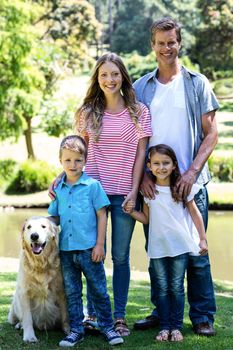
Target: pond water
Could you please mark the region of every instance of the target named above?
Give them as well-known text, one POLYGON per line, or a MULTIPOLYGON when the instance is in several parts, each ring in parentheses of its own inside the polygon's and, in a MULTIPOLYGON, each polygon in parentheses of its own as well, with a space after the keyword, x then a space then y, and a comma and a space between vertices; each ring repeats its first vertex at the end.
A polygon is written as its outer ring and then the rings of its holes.
MULTIPOLYGON (((207 234, 208 238, 209 249, 212 269, 212 274, 214 279, 233 281, 232 265, 233 261, 233 212, 211 211, 209 213, 209 225, 207 234)), ((47 215, 46 209, 15 209, 17 210, 6 212, 7 211, 0 212, 0 257, 7 257, 18 258, 20 247, 20 234, 22 226, 26 218, 37 215, 47 215)), ((131 245, 131 269, 139 271, 147 271, 148 261, 144 248, 144 236, 141 224, 137 222, 131 245)), ((106 267, 111 268, 111 256, 110 252, 111 240, 109 227, 108 231, 106 267)))

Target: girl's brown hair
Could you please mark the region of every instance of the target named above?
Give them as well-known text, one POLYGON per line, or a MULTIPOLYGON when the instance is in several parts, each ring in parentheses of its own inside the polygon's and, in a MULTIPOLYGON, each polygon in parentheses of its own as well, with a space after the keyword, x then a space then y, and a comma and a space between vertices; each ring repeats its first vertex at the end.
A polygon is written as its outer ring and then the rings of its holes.
POLYGON ((105 108, 106 108, 106 100, 104 94, 99 85, 98 80, 98 75, 99 69, 103 64, 107 62, 111 62, 115 64, 119 69, 122 75, 122 84, 121 91, 125 104, 128 109, 131 119, 138 128, 138 118, 140 114, 141 109, 139 103, 137 103, 131 80, 124 64, 120 57, 114 53, 109 52, 101 56, 97 61, 91 79, 90 85, 88 89, 82 105, 77 111, 75 115, 75 126, 77 129, 80 125, 80 118, 83 113, 84 119, 84 124, 82 127, 81 134, 85 133, 85 129, 89 126, 93 132, 95 136, 95 140, 97 141, 101 132, 102 120, 105 108))
MULTIPOLYGON (((158 145, 150 147, 148 151, 148 162, 150 162, 150 157, 156 153, 159 153, 167 156, 171 158, 174 166, 175 167, 172 172, 170 176, 170 188, 172 196, 173 197, 174 201, 179 202, 181 201, 179 196, 177 192, 176 185, 177 181, 179 180, 181 176, 176 155, 174 151, 170 146, 163 144, 158 144, 158 145)), ((156 183, 156 176, 153 175, 154 178, 156 183)))

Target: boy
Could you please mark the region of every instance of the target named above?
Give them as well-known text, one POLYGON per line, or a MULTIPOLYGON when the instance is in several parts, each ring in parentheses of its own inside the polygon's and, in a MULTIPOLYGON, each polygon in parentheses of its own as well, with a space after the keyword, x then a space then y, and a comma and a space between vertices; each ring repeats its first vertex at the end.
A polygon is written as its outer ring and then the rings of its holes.
POLYGON ((61 143, 59 156, 61 164, 65 172, 60 183, 55 190, 56 194, 56 199, 51 202, 48 211, 54 221, 61 224, 60 242, 59 245, 62 270, 67 301, 71 332, 64 339, 60 341, 59 345, 63 347, 72 347, 84 340, 82 292, 82 273, 85 275, 94 303, 95 308, 100 329, 110 345, 114 345, 123 343, 123 339, 114 331, 109 295, 107 294, 106 279, 103 263, 105 255, 104 246, 107 220, 106 213, 106 208, 109 204, 108 198, 99 182, 86 175, 83 171, 86 162, 87 152, 87 147, 85 141, 80 137, 75 135, 71 135, 64 138, 61 143))

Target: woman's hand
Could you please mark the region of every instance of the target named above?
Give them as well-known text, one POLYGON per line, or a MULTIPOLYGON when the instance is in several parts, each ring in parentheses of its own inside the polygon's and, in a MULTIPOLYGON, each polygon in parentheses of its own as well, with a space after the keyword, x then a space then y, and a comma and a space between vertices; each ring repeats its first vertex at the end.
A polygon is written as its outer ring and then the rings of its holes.
POLYGON ((128 214, 132 213, 135 207, 135 203, 136 204, 133 200, 129 200, 125 205, 123 209, 125 213, 126 212, 128 214))
POLYGON ((62 178, 64 174, 64 172, 61 172, 63 173, 59 174, 57 178, 53 181, 49 187, 49 192, 48 194, 51 200, 54 200, 56 198, 56 194, 54 190, 56 189, 58 185, 61 181, 62 178))
POLYGON ((127 196, 124 197, 124 202, 123 200, 122 207, 124 212, 129 213, 126 210, 126 206, 129 201, 131 202, 131 205, 135 206, 137 197, 137 191, 132 190, 132 191, 129 192, 127 196))

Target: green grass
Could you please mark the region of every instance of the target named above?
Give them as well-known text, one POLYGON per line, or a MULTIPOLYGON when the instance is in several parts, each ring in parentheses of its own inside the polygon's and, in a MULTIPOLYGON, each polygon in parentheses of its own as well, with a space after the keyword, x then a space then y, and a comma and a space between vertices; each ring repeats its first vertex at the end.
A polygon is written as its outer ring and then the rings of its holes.
MULTIPOLYGON (((116 348, 121 349, 141 350, 142 349, 148 350, 155 349, 161 350, 165 349, 182 350, 233 350, 233 339, 232 335, 233 323, 233 284, 229 283, 228 284, 217 281, 215 286, 218 309, 215 325, 217 336, 209 338, 203 337, 199 337, 193 334, 187 312, 187 304, 185 309, 184 330, 183 332, 185 337, 184 341, 180 344, 169 343, 159 344, 153 340, 154 335, 157 330, 139 331, 132 331, 131 336, 125 339, 124 344, 116 348)), ((59 349, 57 344, 63 335, 60 331, 56 331, 40 332, 36 330, 36 334, 40 342, 33 344, 24 344, 22 338, 22 331, 16 331, 12 326, 7 323, 7 316, 11 299, 15 285, 16 273, 1 273, 0 279, 0 350, 9 350, 34 349, 32 350, 44 349, 48 350, 59 349)), ((130 328, 132 329, 133 323, 137 320, 144 317, 150 312, 151 308, 149 297, 150 288, 148 282, 140 282, 132 281, 131 284, 127 309, 127 320, 130 328)), ((96 337, 92 336, 87 338, 82 344, 75 348, 82 350, 104 350, 113 348, 106 343, 101 336, 96 337)), ((110 288, 111 297, 112 292, 110 288)))

